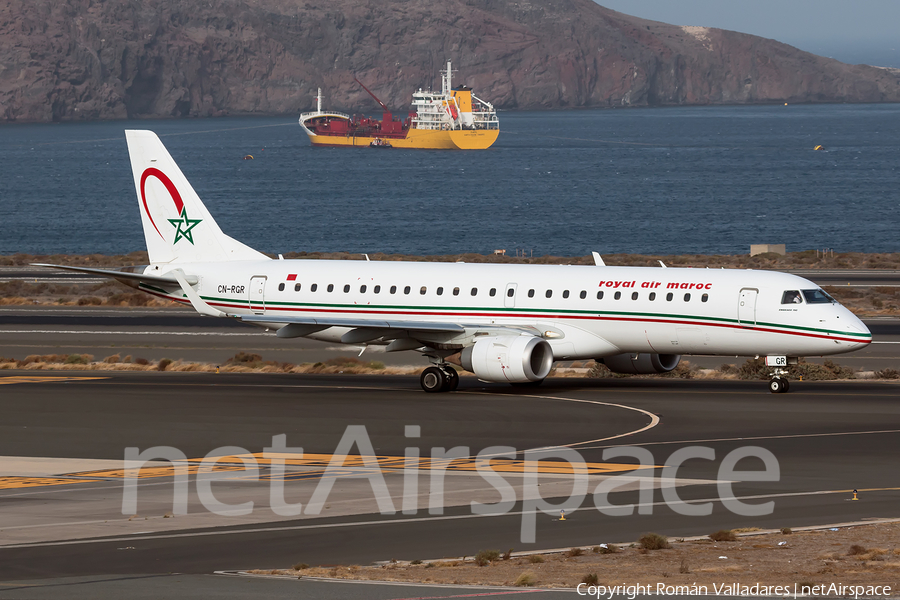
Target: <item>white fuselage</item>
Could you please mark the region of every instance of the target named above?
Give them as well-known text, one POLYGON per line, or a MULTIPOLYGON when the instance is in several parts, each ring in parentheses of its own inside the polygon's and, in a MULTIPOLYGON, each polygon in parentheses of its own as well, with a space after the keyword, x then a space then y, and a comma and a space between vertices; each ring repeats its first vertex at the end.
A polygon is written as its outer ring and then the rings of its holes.
MULTIPOLYGON (((800 277, 776 271, 631 267, 298 260, 196 263, 151 267, 146 271, 163 274, 174 266, 199 278, 198 294, 211 306, 232 314, 395 320, 457 323, 473 330, 486 326, 529 327, 546 335, 555 360, 597 358, 624 353, 689 354, 745 356, 762 355, 813 356, 837 354, 856 350, 871 342, 871 333, 857 317, 837 302, 782 304, 785 291, 818 290, 818 285, 800 277)), ((176 287, 141 285, 142 290, 187 304, 184 294, 176 287)), ((306 337, 335 342, 352 328, 332 327, 306 337)))

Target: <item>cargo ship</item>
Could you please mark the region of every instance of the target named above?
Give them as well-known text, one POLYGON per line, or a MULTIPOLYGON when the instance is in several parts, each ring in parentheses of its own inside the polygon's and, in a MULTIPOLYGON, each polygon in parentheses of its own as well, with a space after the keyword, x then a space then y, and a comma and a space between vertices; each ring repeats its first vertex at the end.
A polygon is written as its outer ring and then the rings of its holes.
POLYGON ((380 140, 377 145, 386 144, 393 148, 442 149, 487 149, 495 142, 499 134, 499 124, 496 112, 492 104, 476 97, 470 88, 463 85, 451 88, 451 62, 447 61, 446 71, 442 71, 442 88, 440 92, 419 90, 413 93, 411 110, 405 119, 394 116, 390 109, 360 82, 356 80, 383 109, 382 120, 363 116, 359 117, 337 112, 322 110, 322 92, 318 90, 316 111, 301 114, 299 122, 314 146, 347 146, 370 147, 375 140, 380 140))

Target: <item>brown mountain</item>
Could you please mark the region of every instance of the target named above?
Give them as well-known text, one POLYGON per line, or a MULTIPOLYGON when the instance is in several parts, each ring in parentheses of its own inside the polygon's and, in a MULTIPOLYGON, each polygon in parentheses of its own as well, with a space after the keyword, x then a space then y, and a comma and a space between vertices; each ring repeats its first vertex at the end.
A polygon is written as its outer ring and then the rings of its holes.
POLYGON ((900 70, 847 64, 806 53, 776 41, 718 29, 674 26, 640 19, 606 9, 589 0, 374 0, 0 0, 0 118, 9 121, 36 121, 214 115, 244 113, 293 114, 312 106, 316 87, 323 87, 329 108, 372 109, 375 105, 353 80, 356 75, 389 105, 404 110, 414 89, 431 85, 445 59, 452 59, 459 70, 454 81, 474 87, 477 94, 503 108, 543 108, 787 102, 900 102, 900 70))

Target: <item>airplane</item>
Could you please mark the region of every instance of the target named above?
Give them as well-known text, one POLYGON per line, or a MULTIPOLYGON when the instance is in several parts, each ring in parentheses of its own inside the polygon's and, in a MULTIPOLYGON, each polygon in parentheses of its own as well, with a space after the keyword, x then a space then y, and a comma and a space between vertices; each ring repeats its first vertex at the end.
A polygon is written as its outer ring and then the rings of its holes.
POLYGON ((617 373, 648 374, 672 371, 684 355, 763 356, 771 369, 770 392, 788 392, 787 366, 798 363, 799 357, 832 355, 858 350, 872 342, 872 334, 858 318, 811 281, 788 273, 748 270, 606 266, 596 252, 593 266, 487 264, 273 259, 224 234, 158 137, 151 131, 129 130, 125 132, 150 265, 111 270, 43 264, 39 265, 106 276, 157 297, 192 306, 200 315, 233 319, 271 331, 279 338, 303 337, 333 343, 383 346, 386 352, 418 351, 432 363, 420 376, 421 389, 429 393, 455 391, 460 379, 454 363, 483 381, 535 386, 548 376, 555 361, 593 359, 617 373))

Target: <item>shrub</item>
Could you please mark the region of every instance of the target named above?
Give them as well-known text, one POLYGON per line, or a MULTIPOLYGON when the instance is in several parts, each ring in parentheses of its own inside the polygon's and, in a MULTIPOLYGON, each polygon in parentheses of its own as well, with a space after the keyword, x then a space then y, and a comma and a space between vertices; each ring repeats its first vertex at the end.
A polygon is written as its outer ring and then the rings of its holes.
POLYGON ((516 579, 514 585, 521 587, 529 587, 534 585, 537 581, 537 577, 533 572, 529 571, 525 571, 516 579))
POLYGON ((583 549, 579 547, 572 547, 566 552, 566 556, 571 558, 572 557, 577 557, 582 555, 583 553, 583 549))
POLYGON ((792 529, 788 527, 781 529, 781 533, 784 535, 787 535, 792 534, 792 529))
MULTIPOLYGON (((89 364, 93 360, 93 356, 86 354, 69 354, 65 359, 64 364, 89 364)), ((52 362, 50 361, 44 361, 47 362, 52 362)))
POLYGON ((736 541, 737 538, 734 532, 730 530, 720 530, 713 533, 708 536, 712 541, 720 542, 731 541, 736 541))
POLYGON ((412 561, 409 563, 412 565, 418 565, 423 563, 424 562, 420 559, 416 559, 412 561))
POLYGON ((866 548, 858 544, 854 544, 849 547, 848 554, 850 556, 856 556, 865 554, 869 551, 866 548))
POLYGON ((115 364, 120 362, 121 358, 119 354, 117 354, 106 357, 103 362, 109 364, 115 364))
POLYGON ((368 364, 368 368, 369 368, 373 370, 384 370, 386 365, 382 362, 377 361, 373 361, 368 364))
POLYGON ((638 541, 642 549, 647 550, 652 550, 669 549, 671 547, 666 536, 654 533, 646 533, 638 541))
POLYGON ((254 353, 248 353, 241 351, 236 354, 232 357, 226 360, 225 364, 229 364, 248 365, 261 362, 263 358, 259 355, 254 353))
POLYGON ((679 569, 679 573, 684 574, 690 574, 691 572, 689 565, 686 559, 682 559, 680 565, 679 569))
POLYGON ((529 556, 529 562, 533 564, 538 564, 543 563, 545 562, 545 558, 541 555, 537 554, 534 554, 529 556))
POLYGON ((159 362, 157 366, 158 370, 161 371, 165 371, 169 365, 171 365, 173 361, 168 358, 164 358, 159 361, 159 362))
POLYGON ((876 377, 880 379, 900 379, 900 371, 891 368, 887 368, 875 372, 876 377))
POLYGON ((512 556, 513 550, 511 547, 507 552, 503 554, 501 558, 505 561, 506 561, 510 560, 512 556))
POLYGON ((138 358, 134 360, 134 364, 140 365, 142 366, 146 366, 150 364, 150 360, 143 358, 138 358))
POLYGON ((304 570, 309 568, 309 565, 306 563, 298 563, 294 565, 293 566, 293 570, 304 570))
POLYGON ((614 544, 604 544, 594 548, 594 553, 605 554, 614 554, 618 552, 619 548, 614 544))
POLYGON ((588 585, 597 585, 599 581, 598 575, 595 573, 589 573, 582 578, 581 583, 588 585))
POLYGON ((475 563, 479 566, 485 566, 496 560, 500 557, 500 552, 497 550, 481 550, 475 557, 475 563))

